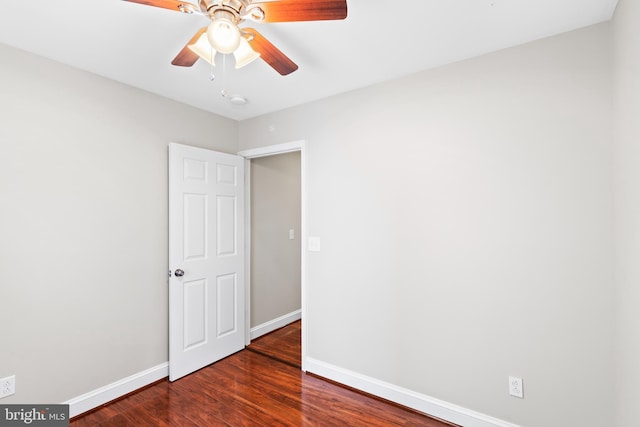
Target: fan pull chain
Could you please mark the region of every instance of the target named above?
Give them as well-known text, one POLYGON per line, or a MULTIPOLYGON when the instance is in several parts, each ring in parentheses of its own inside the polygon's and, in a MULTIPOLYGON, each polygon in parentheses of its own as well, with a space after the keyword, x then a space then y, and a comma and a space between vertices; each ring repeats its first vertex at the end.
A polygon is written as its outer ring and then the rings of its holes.
POLYGON ((226 77, 226 59, 227 55, 225 53, 223 56, 222 72, 221 85, 223 89, 221 90, 221 94, 223 98, 226 98, 227 94, 226 93, 225 85, 226 77))
MULTIPOLYGON (((215 79, 214 69, 214 65, 212 64, 210 64, 210 73, 209 78, 212 83, 215 79)), ((211 51, 210 55, 211 55, 212 62, 215 62, 215 57, 214 59, 215 52, 211 46, 211 51)))

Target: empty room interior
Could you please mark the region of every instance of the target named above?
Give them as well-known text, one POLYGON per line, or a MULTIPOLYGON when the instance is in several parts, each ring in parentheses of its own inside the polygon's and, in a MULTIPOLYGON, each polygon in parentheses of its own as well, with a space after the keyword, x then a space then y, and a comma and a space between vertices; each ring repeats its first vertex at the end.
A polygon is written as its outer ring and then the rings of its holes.
POLYGON ((239 160, 230 183, 244 184, 244 192, 230 206, 206 211, 213 225, 226 208, 245 214, 231 220, 240 265, 230 295, 241 349, 254 338, 302 318, 302 371, 463 427, 634 427, 640 425, 640 2, 636 0, 203 1, 199 5, 250 10, 240 25, 241 45, 260 50, 261 57, 237 70, 239 51, 227 55, 212 46, 211 65, 205 52, 192 67, 170 63, 199 28, 226 18, 226 9, 204 17, 198 4, 168 11, 161 1, 79 0, 2 3, 0 6, 0 378, 14 378, 15 392, 0 399, 0 404, 69 404, 72 417, 170 376, 170 289, 182 280, 172 257, 171 144, 239 160), (270 4, 348 5, 348 16, 317 21, 268 23, 270 4), (270 62, 265 37, 297 64, 270 62))

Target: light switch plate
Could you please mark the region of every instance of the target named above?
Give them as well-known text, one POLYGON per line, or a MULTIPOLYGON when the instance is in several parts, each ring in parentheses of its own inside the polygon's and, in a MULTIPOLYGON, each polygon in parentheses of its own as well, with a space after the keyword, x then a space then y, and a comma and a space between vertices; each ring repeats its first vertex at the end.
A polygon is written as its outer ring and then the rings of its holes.
POLYGON ((308 250, 312 252, 319 252, 320 250, 320 238, 318 237, 311 237, 311 235, 308 239, 308 250))

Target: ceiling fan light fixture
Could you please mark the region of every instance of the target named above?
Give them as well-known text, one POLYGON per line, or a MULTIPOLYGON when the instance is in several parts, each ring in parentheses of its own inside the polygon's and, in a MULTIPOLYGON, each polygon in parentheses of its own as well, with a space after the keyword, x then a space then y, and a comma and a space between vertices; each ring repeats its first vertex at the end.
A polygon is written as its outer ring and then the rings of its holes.
POLYGON ((215 50, 224 54, 229 54, 234 52, 240 44, 241 37, 239 29, 233 21, 225 17, 220 17, 213 20, 209 26, 206 34, 211 45, 215 50))
POLYGON ((188 45, 188 48, 213 66, 215 66, 215 60, 216 50, 212 48, 207 38, 206 34, 202 34, 196 43, 188 45))
POLYGON ((243 37, 241 37, 240 43, 238 48, 234 52, 235 59, 236 63, 236 69, 242 68, 260 57, 260 54, 254 51, 251 47, 247 40, 243 37))

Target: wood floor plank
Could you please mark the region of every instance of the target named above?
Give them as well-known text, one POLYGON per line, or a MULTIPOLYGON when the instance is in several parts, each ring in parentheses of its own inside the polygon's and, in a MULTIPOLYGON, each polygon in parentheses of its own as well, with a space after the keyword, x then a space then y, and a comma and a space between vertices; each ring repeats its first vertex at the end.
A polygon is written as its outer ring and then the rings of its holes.
POLYGON ((301 367, 301 319, 284 327, 253 340, 248 347, 249 350, 259 352, 296 367, 301 367))
POLYGON ((299 322, 288 330, 283 330, 261 343, 260 352, 244 350, 172 383, 164 380, 80 417, 72 419, 71 427, 169 426, 173 427, 192 426, 250 427, 255 426, 328 426, 381 427, 402 426, 443 427, 452 425, 340 386, 312 375, 308 375, 292 365, 292 350, 296 345, 291 337, 300 333, 299 322), (270 349, 265 343, 277 343, 281 338, 286 344, 276 347, 285 351, 270 349))

